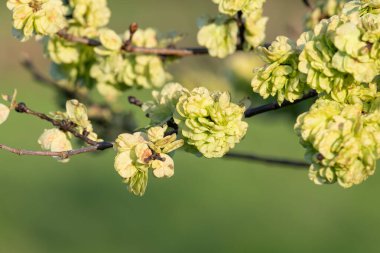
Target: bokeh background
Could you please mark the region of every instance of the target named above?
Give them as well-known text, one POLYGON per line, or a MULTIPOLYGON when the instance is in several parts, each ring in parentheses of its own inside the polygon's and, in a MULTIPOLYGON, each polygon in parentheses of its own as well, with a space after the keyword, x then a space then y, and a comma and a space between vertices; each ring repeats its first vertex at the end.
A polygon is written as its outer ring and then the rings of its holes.
MULTIPOLYGON (((21 253, 68 252, 72 253, 137 252, 232 252, 379 252, 380 200, 377 196, 380 191, 380 176, 375 175, 362 185, 346 190, 333 186, 318 187, 309 181, 306 170, 266 165, 243 161, 198 159, 189 154, 181 153, 176 154, 176 175, 168 180, 150 180, 146 195, 142 198, 131 196, 113 168, 113 150, 95 155, 86 155, 73 158, 69 164, 60 164, 51 158, 19 157, 0 151, 0 253, 21 253)), ((122 33, 134 20, 142 27, 152 26, 162 31, 177 31, 185 33, 186 37, 182 45, 192 46, 196 44, 196 19, 203 14, 215 14, 217 7, 208 0, 109 0, 113 13, 111 27, 122 33)), ((54 92, 34 81, 20 65, 20 60, 26 54, 38 64, 38 68, 47 73, 48 65, 42 56, 40 45, 34 42, 18 43, 11 35, 10 15, 3 0, 0 9, 0 92, 10 92, 17 87, 20 100, 24 101, 37 110, 48 112, 58 109, 54 92)), ((293 131, 294 116, 279 112, 275 112, 249 119, 250 130, 245 140, 238 146, 236 150, 265 155, 302 159, 303 152, 293 131)), ((187 85, 205 85, 215 89, 233 89, 234 85, 226 70, 230 60, 217 60, 206 57, 193 57, 175 63, 172 68, 175 79, 182 80, 187 85)), ((302 29, 303 12, 307 11, 299 0, 268 0, 265 14, 271 18, 268 27, 268 42, 277 35, 284 34, 294 38, 302 29)), ((47 124, 24 115, 12 114, 10 120, 0 129, 0 142, 17 147, 38 149, 37 139, 47 124)), ((136 110, 136 117, 141 124, 147 123, 141 113, 136 110)), ((131 95, 147 96, 141 92, 130 90, 131 95)), ((135 110, 125 103, 125 110, 135 110)), ((241 68, 247 68, 242 61, 241 68)))

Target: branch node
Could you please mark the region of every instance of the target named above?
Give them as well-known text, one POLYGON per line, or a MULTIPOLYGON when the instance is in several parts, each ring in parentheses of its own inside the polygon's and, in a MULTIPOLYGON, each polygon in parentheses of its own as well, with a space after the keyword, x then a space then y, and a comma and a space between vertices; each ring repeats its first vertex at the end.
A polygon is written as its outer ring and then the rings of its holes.
POLYGON ((21 102, 19 103, 18 103, 15 109, 16 112, 21 113, 27 113, 28 111, 28 109, 25 103, 21 102))
POLYGON ((133 96, 129 96, 128 99, 129 103, 138 107, 142 107, 143 103, 142 101, 141 101, 137 98, 133 96))
POLYGON ((129 30, 131 34, 131 35, 135 33, 138 29, 139 28, 137 23, 135 22, 134 22, 130 25, 129 30))
POLYGON ((101 151, 112 148, 113 146, 113 144, 109 142, 100 142, 99 144, 98 142, 97 149, 97 150, 101 151))
POLYGON ((138 29, 139 28, 137 23, 135 22, 133 22, 129 27, 130 36, 128 40, 125 41, 121 49, 127 51, 127 52, 131 52, 133 49, 132 41, 134 36, 138 29))

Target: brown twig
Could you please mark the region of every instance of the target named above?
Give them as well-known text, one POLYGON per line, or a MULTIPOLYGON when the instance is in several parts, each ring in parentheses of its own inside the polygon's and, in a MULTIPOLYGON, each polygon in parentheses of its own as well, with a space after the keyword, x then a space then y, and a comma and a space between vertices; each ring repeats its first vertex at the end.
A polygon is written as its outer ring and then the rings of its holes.
POLYGON ((100 143, 96 145, 67 151, 58 152, 44 151, 35 151, 19 149, 14 148, 7 146, 3 144, 0 144, 0 149, 5 150, 17 155, 24 156, 43 156, 54 157, 58 157, 62 159, 66 159, 73 156, 88 153, 99 151, 101 151, 112 148, 113 147, 112 143, 104 142, 100 143))
MULTIPOLYGON (((57 86, 57 83, 52 80, 41 73, 30 59, 28 55, 25 55, 23 59, 21 60, 21 64, 32 76, 35 80, 44 84, 54 86, 54 87, 57 86)), ((67 90, 67 92, 69 92, 71 93, 72 91, 67 90)))
POLYGON ((129 103, 138 107, 142 107, 143 106, 143 102, 137 98, 133 96, 129 96, 128 99, 128 101, 129 103))
POLYGON ((81 44, 87 45, 93 47, 101 46, 102 45, 100 41, 91 39, 85 37, 81 37, 70 34, 67 31, 67 29, 62 29, 56 34, 60 37, 68 41, 81 44))
POLYGON ((276 102, 253 108, 247 109, 245 113, 245 117, 248 118, 267 112, 276 110, 281 109, 285 107, 297 104, 302 102, 311 98, 317 97, 318 95, 316 91, 311 91, 305 95, 300 99, 293 101, 295 102, 284 101, 281 105, 276 102))
POLYGON ((74 123, 69 121, 63 120, 56 120, 43 113, 36 112, 27 107, 25 103, 18 103, 16 107, 15 108, 16 111, 20 113, 24 113, 29 115, 34 116, 51 123, 54 126, 58 128, 64 132, 68 132, 72 134, 77 138, 82 140, 88 144, 95 146, 99 143, 95 141, 88 138, 85 134, 81 133, 78 133, 76 129, 75 130, 76 124, 74 123))
POLYGON ((0 149, 2 149, 18 155, 43 156, 58 157, 62 159, 66 159, 72 156, 87 153, 104 150, 108 149, 113 148, 114 144, 110 142, 99 142, 92 140, 87 137, 86 133, 81 133, 77 132, 76 128, 76 124, 72 122, 64 120, 56 120, 43 113, 38 112, 34 111, 27 107, 25 103, 18 103, 15 108, 16 112, 27 114, 33 116, 50 123, 54 126, 65 132, 68 132, 72 134, 77 138, 82 140, 91 146, 78 149, 66 151, 59 152, 43 151, 35 151, 19 149, 14 148, 7 146, 3 144, 0 144, 0 149))
MULTIPOLYGON (((206 55, 209 53, 207 48, 201 47, 174 48, 154 48, 136 47, 131 45, 127 43, 127 46, 123 45, 122 50, 129 53, 142 54, 148 54, 162 56, 168 56, 181 57, 201 55, 206 55)), ((102 45, 100 41, 72 35, 67 33, 67 30, 62 30, 57 33, 58 36, 72 42, 87 45, 93 47, 101 46, 102 45)), ((241 45, 237 45, 237 50, 240 51, 244 49, 241 45)), ((271 44, 266 43, 262 46, 267 47, 271 44)))
MULTIPOLYGON (((129 46, 127 47, 124 46, 120 49, 129 53, 152 54, 162 56, 174 56, 181 57, 195 55, 203 55, 208 54, 207 48, 200 47, 190 48, 149 48, 129 46)), ((100 41, 83 37, 79 37, 68 33, 65 28, 57 33, 58 36, 68 41, 81 44, 87 45, 93 47, 97 47, 102 45, 100 41)))
MULTIPOLYGON (((83 133, 78 133, 75 128, 77 126, 72 122, 61 120, 56 120, 50 117, 45 114, 34 111, 27 107, 25 103, 18 103, 14 110, 20 113, 24 113, 38 118, 46 121, 50 123, 54 126, 65 132, 69 132, 78 138, 91 145, 91 146, 83 148, 72 150, 59 152, 43 151, 33 151, 13 148, 0 143, 0 149, 5 150, 18 155, 43 156, 58 157, 62 159, 66 159, 72 156, 87 153, 106 150, 114 147, 114 144, 110 142, 97 142, 90 139, 83 133)), ((295 161, 282 159, 271 158, 258 156, 253 154, 248 154, 230 153, 226 155, 226 158, 242 159, 247 160, 262 162, 272 164, 276 164, 288 166, 303 167, 309 166, 304 162, 295 161)))
POLYGON ((128 40, 125 41, 122 47, 122 50, 128 51, 132 50, 133 46, 132 45, 133 38, 138 29, 138 24, 134 22, 134 23, 131 24, 129 28, 130 35, 128 40))
POLYGON ((60 92, 63 92, 64 96, 71 99, 76 98, 82 101, 85 100, 85 96, 81 95, 80 92, 74 90, 64 86, 60 85, 56 82, 43 74, 38 70, 34 63, 30 60, 28 56, 26 56, 21 62, 21 64, 32 76, 36 81, 42 84, 44 84, 55 89, 60 92))
MULTIPOLYGON (((103 142, 104 143, 99 143, 95 146, 91 146, 78 149, 71 150, 59 152, 43 151, 36 151, 20 149, 13 148, 3 144, 0 144, 0 150, 4 150, 17 155, 22 156, 36 156, 53 157, 57 157, 61 159, 67 159, 73 156, 100 151, 104 151, 113 147, 113 143, 103 142)), ((306 168, 310 165, 304 162, 296 161, 281 159, 277 159, 259 156, 251 154, 228 153, 224 158, 236 159, 240 159, 244 160, 260 162, 270 164, 275 164, 284 166, 297 167, 302 167, 306 168)))
MULTIPOLYGON (((60 96, 64 95, 65 99, 76 99, 87 105, 88 111, 88 115, 90 119, 98 124, 102 127, 109 129, 111 124, 119 124, 119 121, 115 122, 113 120, 122 114, 127 117, 130 114, 121 112, 114 110, 111 106, 106 103, 101 103, 99 104, 92 100, 87 92, 83 92, 80 90, 73 91, 75 90, 59 84, 42 73, 31 60, 26 56, 21 63, 24 68, 29 72, 36 81, 43 85, 47 86, 56 90, 60 96)), ((124 126, 121 126, 124 131, 130 131, 130 128, 124 128, 124 126)))

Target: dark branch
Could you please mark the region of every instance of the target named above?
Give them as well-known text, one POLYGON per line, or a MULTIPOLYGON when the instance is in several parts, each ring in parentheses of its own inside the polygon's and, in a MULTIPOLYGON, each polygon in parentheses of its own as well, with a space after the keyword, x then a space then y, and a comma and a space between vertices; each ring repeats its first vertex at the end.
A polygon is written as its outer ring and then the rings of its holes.
POLYGON ((131 47, 130 51, 127 52, 131 53, 150 54, 162 56, 170 56, 183 57, 188 56, 203 55, 207 55, 208 53, 208 49, 206 48, 200 47, 196 47, 190 48, 192 47, 186 48, 149 48, 135 47, 131 47))
POLYGON ((26 114, 37 117, 45 121, 49 122, 54 126, 58 128, 64 132, 68 132, 72 134, 77 138, 82 140, 88 144, 93 146, 97 146, 98 142, 95 141, 88 138, 85 134, 79 133, 78 133, 76 129, 75 129, 77 125, 74 123, 69 121, 63 120, 56 120, 43 113, 36 112, 27 107, 25 103, 18 103, 18 104, 15 109, 17 112, 26 114))
POLYGON ((129 103, 138 107, 142 107, 143 106, 143 102, 137 98, 133 96, 129 96, 128 99, 129 103))
POLYGON ((234 159, 240 159, 244 160, 260 162, 270 164, 275 164, 284 166, 297 167, 307 168, 311 165, 305 162, 289 160, 285 159, 280 159, 267 157, 263 157, 251 154, 250 154, 229 153, 224 157, 234 159))
MULTIPOLYGON (((35 80, 41 84, 51 88, 55 90, 60 96, 64 96, 66 100, 72 99, 76 99, 80 101, 85 104, 88 108, 88 115, 90 119, 94 122, 98 124, 102 127, 109 129, 115 124, 119 124, 121 123, 118 119, 116 123, 112 120, 121 115, 126 117, 130 114, 117 111, 112 108, 109 104, 105 103, 97 103, 91 98, 86 90, 82 89, 73 89, 68 87, 64 85, 61 85, 48 77, 40 71, 32 61, 26 56, 21 63, 24 68, 30 73, 35 80)), ((130 129, 124 126, 120 126, 123 130, 130 131, 130 129)))
POLYGON ((293 103, 288 101, 283 102, 281 105, 276 102, 253 108, 247 109, 245 113, 245 117, 248 118, 267 112, 276 110, 281 109, 285 107, 297 104, 302 102, 311 98, 317 97, 317 95, 318 95, 316 91, 311 91, 305 95, 300 99, 294 101, 293 103))
POLYGON ((87 45, 93 47, 101 46, 102 45, 100 41, 91 39, 84 37, 79 37, 68 33, 66 29, 62 29, 64 30, 61 30, 56 34, 60 37, 68 41, 81 44, 87 45))
POLYGON ((239 43, 238 48, 242 48, 244 47, 245 39, 245 26, 243 16, 243 12, 241 11, 239 11, 237 15, 237 21, 239 29, 239 34, 238 32, 239 39, 239 43))
POLYGON ((302 1, 306 7, 307 7, 312 10, 315 8, 314 5, 309 1, 311 0, 302 0, 302 1))
MULTIPOLYGON (((54 126, 65 132, 69 132, 77 138, 82 140, 92 146, 79 149, 60 152, 42 151, 34 151, 12 148, 6 145, 0 144, 0 149, 2 149, 18 155, 43 156, 58 157, 62 159, 66 159, 72 156, 87 153, 109 149, 114 147, 114 144, 110 142, 100 142, 94 141, 88 138, 85 133, 77 133, 75 123, 63 120, 56 120, 43 113, 36 112, 27 107, 25 103, 18 103, 15 110, 20 113, 24 113, 29 115, 34 116, 50 123, 54 126)), ((288 160, 264 157, 259 156, 251 154, 230 153, 225 156, 228 158, 241 159, 281 165, 299 167, 306 167, 310 164, 303 162, 288 160)))
POLYGON ((25 57, 21 62, 22 66, 29 72, 36 81, 46 85, 55 89, 60 92, 64 92, 62 93, 67 97, 71 99, 73 98, 77 98, 81 100, 82 101, 84 100, 84 96, 80 95, 80 93, 79 92, 64 86, 60 85, 40 72, 37 68, 29 58, 30 57, 25 57))
POLYGON ((34 111, 27 107, 25 103, 18 103, 14 110, 17 112, 27 114, 38 118, 48 122, 54 126, 65 132, 69 132, 70 133, 77 138, 82 140, 91 146, 78 149, 66 151, 59 152, 43 151, 34 151, 12 148, 6 145, 0 144, 0 149, 2 149, 18 155, 43 156, 58 157, 62 159, 66 159, 72 156, 87 153, 98 151, 102 151, 108 149, 113 148, 114 144, 110 142, 99 142, 92 140, 87 137, 86 133, 79 133, 76 129, 77 125, 72 122, 64 120, 57 120, 52 118, 45 114, 34 111))

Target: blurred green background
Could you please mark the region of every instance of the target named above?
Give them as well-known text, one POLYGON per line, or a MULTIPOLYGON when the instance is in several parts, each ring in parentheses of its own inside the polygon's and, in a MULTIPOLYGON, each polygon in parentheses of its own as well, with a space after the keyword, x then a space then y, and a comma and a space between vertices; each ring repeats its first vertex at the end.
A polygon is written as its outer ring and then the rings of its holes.
MULTIPOLYGON (((176 175, 168 180, 151 179, 144 198, 136 198, 128 192, 113 168, 113 150, 96 155, 86 155, 73 158, 69 164, 59 164, 53 158, 19 157, 0 151, 0 253, 27 253, 64 252, 76 253, 133 252, 350 252, 379 252, 380 200, 376 196, 380 189, 380 177, 375 175, 362 185, 346 190, 333 186, 318 187, 308 180, 307 171, 240 161, 195 159, 192 155, 181 153, 176 154, 176 175)), ((135 20, 142 27, 152 26, 162 31, 183 31, 187 36, 182 45, 196 45, 196 18, 205 14, 214 14, 217 8, 209 0, 111 0, 110 5, 113 12, 111 26, 121 33, 135 20)), ((57 109, 53 91, 38 84, 23 70, 19 63, 24 54, 28 54, 42 71, 48 72, 48 65, 42 56, 40 45, 33 42, 21 44, 10 36, 10 15, 3 2, 0 11, 0 81, 1 92, 10 92, 17 87, 20 99, 37 110, 48 112, 57 109)), ((294 118, 278 112, 249 119, 251 129, 245 140, 238 146, 237 150, 272 156, 302 159, 303 152, 293 131, 294 118)), ((215 89, 220 85, 228 88, 228 79, 223 75, 226 62, 205 57, 187 58, 175 64, 172 68, 175 78, 194 85, 208 85, 215 89)), ((294 38, 301 30, 302 16, 305 9, 299 0, 267 0, 266 15, 270 17, 268 36, 268 41, 281 33, 294 38)), ((24 115, 12 114, 10 119, 0 130, 0 142, 17 147, 38 149, 37 139, 47 124, 24 115)), ((145 122, 140 113, 136 112, 141 123, 145 122)), ((129 105, 125 104, 126 111, 134 109, 129 105)), ((128 91, 142 96, 141 92, 128 91)))

